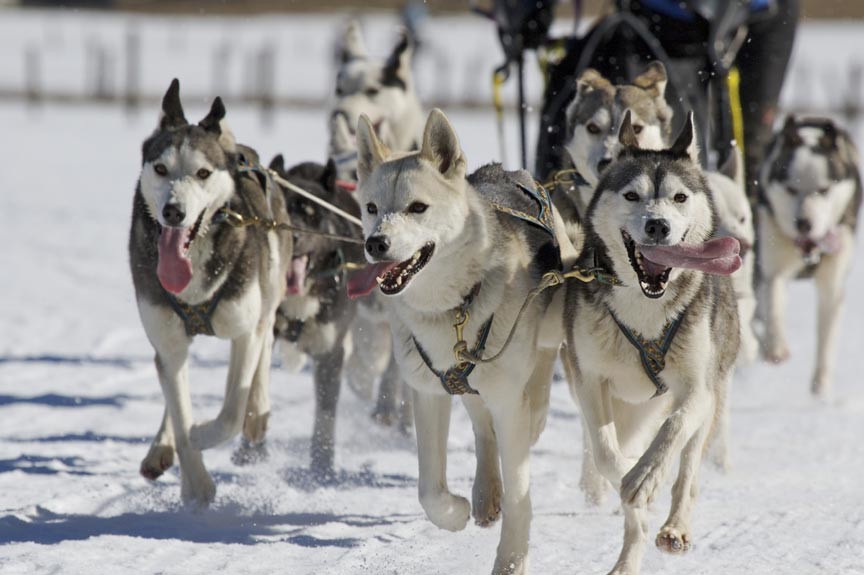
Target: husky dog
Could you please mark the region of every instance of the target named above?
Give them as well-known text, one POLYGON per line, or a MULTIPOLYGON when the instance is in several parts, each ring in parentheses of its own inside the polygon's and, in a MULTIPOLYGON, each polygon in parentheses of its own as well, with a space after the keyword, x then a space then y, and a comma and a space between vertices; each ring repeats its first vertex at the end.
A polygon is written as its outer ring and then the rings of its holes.
POLYGON ((736 147, 718 172, 706 172, 706 177, 714 199, 718 217, 718 235, 729 236, 739 240, 742 267, 732 275, 733 283, 738 303, 741 347, 738 359, 740 364, 746 365, 756 360, 759 350, 759 344, 753 329, 753 322, 756 306, 756 299, 754 293, 754 276, 755 254, 753 250, 755 235, 752 211, 745 189, 743 163, 740 150, 736 147))
POLYGON ((789 356, 784 331, 785 282, 796 277, 814 276, 819 294, 817 355, 811 390, 816 395, 829 394, 834 368, 836 341, 844 294, 844 282, 852 260, 855 233, 862 195, 858 153, 848 134, 826 118, 797 119, 789 115, 783 128, 774 138, 761 173, 763 196, 758 207, 758 246, 763 282, 760 305, 764 305, 766 324, 764 347, 767 359, 778 363, 789 356))
MULTIPOLYGON (((503 509, 503 525, 493 574, 525 573, 531 513, 528 450, 544 426, 553 366, 562 339, 559 304, 556 322, 542 319, 552 298, 548 290, 532 301, 516 330, 509 351, 489 364, 454 358, 454 342, 476 355, 490 355, 501 348, 529 291, 535 286, 543 272, 560 265, 558 241, 567 255, 567 239, 563 232, 553 234, 499 210, 501 204, 517 205, 520 210, 537 211, 537 190, 528 172, 506 172, 498 165, 485 166, 466 178, 466 161, 454 131, 443 113, 435 109, 428 118, 419 152, 393 154, 380 142, 369 119, 363 116, 358 129, 359 180, 367 258, 372 264, 349 281, 350 294, 363 295, 379 287, 390 315, 394 347, 401 372, 414 390, 414 412, 419 458, 419 499, 429 519, 439 527, 453 531, 463 529, 472 513, 478 525, 491 526, 503 509), (446 451, 451 403, 449 394, 461 394, 476 433, 477 469, 471 503, 449 491, 446 475, 446 451)), ((554 219, 560 229, 561 219, 550 205, 541 214, 554 219)))
MULTIPOLYGON (((276 312, 275 335, 291 356, 296 348, 313 359, 316 394, 316 413, 311 445, 311 469, 316 478, 325 480, 333 476, 335 418, 345 357, 350 354, 345 345, 350 343, 349 329, 355 314, 355 305, 347 296, 345 285, 347 264, 364 262, 363 250, 360 246, 319 235, 296 233, 294 237, 293 256, 287 278, 287 294, 276 312)), ((335 206, 359 217, 359 208, 350 193, 336 186, 336 169, 332 161, 325 166, 312 163, 303 163, 286 171, 281 154, 269 164, 280 176, 335 206)), ((289 216, 293 224, 310 230, 348 236, 361 236, 356 226, 317 204, 289 190, 284 191, 289 216)))
POLYGON ((383 63, 370 59, 367 54, 359 23, 352 20, 346 29, 340 52, 340 60, 335 89, 336 101, 330 120, 330 137, 329 154, 337 163, 339 179, 356 181, 356 143, 353 131, 362 113, 371 118, 380 139, 392 150, 416 150, 423 125, 422 110, 414 89, 413 75, 411 69, 413 50, 409 36, 405 31, 387 60, 383 63))
POLYGON ((733 371, 739 344, 736 297, 730 279, 709 274, 733 274, 741 264, 733 238, 712 239, 716 226, 716 212, 698 158, 692 114, 688 116, 683 132, 668 150, 641 150, 629 114, 625 114, 620 133, 621 154, 602 176, 588 210, 581 264, 608 273, 592 283, 568 283, 565 308, 566 362, 571 389, 580 404, 596 469, 620 491, 625 519, 623 548, 612 574, 638 574, 646 540, 647 507, 677 458, 681 460, 678 476, 673 488, 671 514, 655 540, 658 547, 673 554, 686 551, 691 544, 690 518, 697 489, 697 474, 714 416, 721 413, 724 391, 733 371))
POLYGON ((619 129, 625 110, 630 109, 633 116, 633 128, 641 147, 647 149, 658 149, 665 146, 670 136, 673 111, 665 101, 667 76, 664 64, 654 60, 643 73, 635 78, 632 85, 615 86, 594 69, 586 69, 576 81, 576 95, 567 110, 567 143, 565 148, 580 178, 575 178, 573 184, 564 186, 564 196, 556 195, 556 206, 567 223, 582 221, 601 173, 617 155, 619 129))
POLYGON ((282 194, 272 193, 263 172, 254 169, 256 161, 253 150, 234 145, 233 137, 221 126, 226 110, 218 97, 205 118, 196 125, 187 123, 179 97, 179 83, 175 78, 164 97, 158 129, 144 142, 142 168, 134 200, 129 249, 132 274, 141 321, 156 354, 155 364, 166 403, 162 424, 140 469, 143 476, 154 480, 172 465, 175 448, 180 462, 183 500, 206 506, 215 496, 215 485, 205 469, 201 451, 225 442, 241 431, 250 444, 260 444, 264 439, 269 413, 268 385, 275 311, 285 291, 287 267, 291 259, 292 241, 290 233, 257 227, 235 228, 224 222, 223 207, 247 217, 256 216, 281 223, 288 222, 282 194), (189 346, 197 333, 231 339, 231 356, 224 405, 215 420, 194 424, 192 418, 188 370, 189 346))

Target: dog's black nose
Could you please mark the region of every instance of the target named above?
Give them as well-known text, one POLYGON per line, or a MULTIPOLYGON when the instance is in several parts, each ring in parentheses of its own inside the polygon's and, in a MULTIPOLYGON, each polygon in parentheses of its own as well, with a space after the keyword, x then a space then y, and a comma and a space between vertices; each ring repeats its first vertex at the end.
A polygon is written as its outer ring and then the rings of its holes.
POLYGON ((385 236, 380 235, 376 236, 372 236, 367 239, 365 243, 365 247, 367 251, 371 256, 380 258, 386 254, 390 246, 389 239, 385 236))
POLYGON ((162 215, 166 223, 170 226, 178 226, 185 218, 185 214, 181 208, 173 204, 167 204, 163 209, 162 215))
POLYGON ((648 238, 658 241, 665 239, 669 234, 671 230, 668 220, 662 219, 651 219, 646 222, 645 229, 648 238))
POLYGON ((809 219, 803 218, 797 218, 795 224, 796 222, 796 227, 798 231, 802 234, 808 234, 812 229, 812 224, 809 219))
POLYGON ((602 159, 598 164, 597 169, 598 167, 598 172, 603 172, 611 163, 611 159, 602 159))

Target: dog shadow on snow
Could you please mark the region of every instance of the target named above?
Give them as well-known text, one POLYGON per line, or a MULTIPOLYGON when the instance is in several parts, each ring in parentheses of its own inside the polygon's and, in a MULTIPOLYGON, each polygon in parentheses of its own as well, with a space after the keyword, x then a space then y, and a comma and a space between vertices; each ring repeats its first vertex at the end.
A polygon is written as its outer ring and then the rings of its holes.
POLYGON ((339 524, 348 528, 363 528, 393 525, 417 520, 417 515, 393 515, 386 517, 363 515, 300 512, 284 514, 257 513, 242 515, 229 508, 195 512, 186 510, 138 513, 129 512, 109 517, 55 513, 38 506, 33 513, 24 518, 13 514, 0 517, 0 531, 4 544, 26 542, 41 544, 55 544, 67 541, 77 541, 102 536, 124 536, 158 540, 174 539, 195 543, 217 543, 251 545, 263 542, 284 542, 303 547, 328 547, 349 548, 361 545, 365 539, 349 537, 325 538, 308 533, 308 528, 323 525, 339 524))

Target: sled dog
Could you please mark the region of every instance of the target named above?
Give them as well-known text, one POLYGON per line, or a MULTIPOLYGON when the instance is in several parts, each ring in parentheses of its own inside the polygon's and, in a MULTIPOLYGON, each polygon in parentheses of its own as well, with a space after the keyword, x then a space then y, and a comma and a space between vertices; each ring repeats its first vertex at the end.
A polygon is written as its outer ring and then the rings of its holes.
POLYGON ((158 127, 144 143, 142 167, 135 195, 129 246, 131 269, 141 321, 155 352, 155 365, 166 403, 162 423, 141 466, 141 475, 154 480, 172 465, 175 450, 180 460, 182 500, 206 506, 215 497, 215 486, 204 465, 201 451, 229 440, 241 431, 249 444, 263 443, 269 415, 268 385, 275 311, 285 291, 287 270, 292 251, 291 233, 255 226, 237 228, 230 225, 224 211, 228 209, 244 218, 257 217, 287 224, 288 220, 282 195, 274 192, 264 172, 258 168, 254 150, 237 145, 222 123, 226 109, 217 97, 206 117, 197 124, 187 123, 179 96, 179 83, 175 78, 164 97, 158 127), (194 336, 204 334, 232 340, 224 405, 215 420, 193 423, 188 365, 190 345, 194 336))
POLYGON ((533 300, 516 329, 508 352, 488 364, 454 356, 454 345, 473 356, 487 356, 501 348, 528 293, 546 270, 561 267, 559 245, 572 258, 557 212, 527 172, 506 172, 498 165, 485 166, 466 177, 466 160, 454 131, 443 113, 435 109, 428 117, 419 153, 391 153, 380 141, 369 118, 363 117, 358 128, 359 193, 368 261, 372 264, 348 282, 354 296, 377 289, 383 294, 393 333, 394 350, 401 372, 414 391, 414 412, 419 461, 419 499, 428 517, 436 526, 454 531, 463 529, 472 513, 477 525, 490 526, 503 511, 503 524, 493 574, 525 573, 531 513, 528 453, 545 423, 553 365, 561 342, 561 310, 551 313, 552 289, 533 300), (460 395, 472 421, 476 439, 477 470, 471 501, 450 492, 446 476, 446 454, 452 394, 460 395), (510 215, 517 212, 535 223, 510 215))
POLYGON ((855 233, 862 195, 858 153, 847 132, 827 118, 796 118, 789 115, 782 129, 773 140, 761 172, 762 196, 758 210, 758 244, 760 266, 763 275, 760 299, 766 323, 764 350, 767 360, 778 362, 785 360, 789 354, 784 331, 785 283, 797 277, 814 277, 818 292, 818 323, 816 363, 811 385, 813 394, 823 396, 830 393, 836 357, 836 345, 844 295, 844 283, 853 258, 855 233))
POLYGON ((568 282, 565 307, 566 361, 571 390, 580 404, 595 469, 620 491, 625 523, 623 547, 612 574, 638 574, 646 544, 647 507, 677 459, 681 466, 673 488, 671 513, 654 541, 660 550, 681 554, 691 546, 690 519, 697 490, 697 476, 704 448, 715 417, 721 414, 725 388, 732 373, 739 345, 737 306, 731 279, 710 274, 731 274, 740 266, 736 240, 729 238, 710 239, 716 230, 716 212, 698 158, 692 113, 672 147, 658 151, 641 149, 629 114, 625 114, 619 136, 620 156, 602 175, 588 209, 580 265, 598 270, 595 282, 568 282))

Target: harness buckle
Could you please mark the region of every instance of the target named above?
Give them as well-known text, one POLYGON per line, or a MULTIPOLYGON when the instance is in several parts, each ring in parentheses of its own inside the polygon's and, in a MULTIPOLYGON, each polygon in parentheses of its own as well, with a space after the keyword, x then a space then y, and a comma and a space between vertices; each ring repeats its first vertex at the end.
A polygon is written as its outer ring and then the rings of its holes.
POLYGON ((456 310, 455 315, 455 323, 453 324, 456 334, 456 345, 453 347, 456 360, 458 364, 463 364, 467 363, 464 358, 463 353, 467 352, 467 343, 464 339, 464 328, 470 318, 470 312, 463 307, 456 310))

